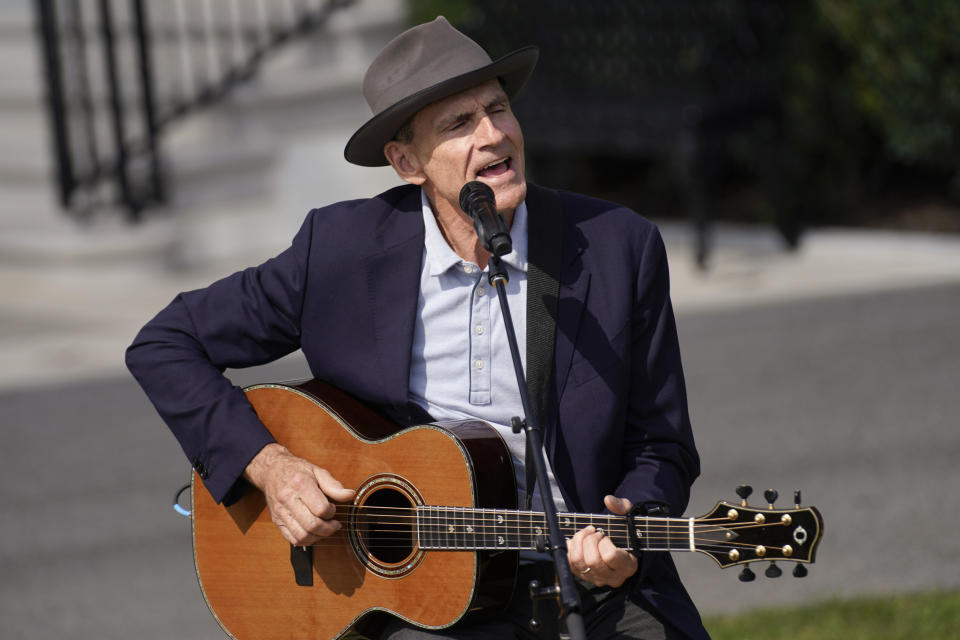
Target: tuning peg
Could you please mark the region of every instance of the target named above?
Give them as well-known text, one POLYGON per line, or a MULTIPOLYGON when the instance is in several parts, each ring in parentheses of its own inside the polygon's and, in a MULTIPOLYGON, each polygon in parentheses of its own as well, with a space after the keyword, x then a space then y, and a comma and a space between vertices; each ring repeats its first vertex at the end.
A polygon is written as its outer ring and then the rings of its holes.
POLYGON ((808 572, 806 568, 803 564, 797 563, 792 572, 794 577, 798 578, 802 578, 807 576, 808 572))
POLYGON ((735 490, 737 494, 741 499, 741 506, 747 506, 747 498, 752 494, 753 490, 752 486, 748 485, 738 485, 735 490))
POLYGON ((739 575, 739 580, 742 582, 751 582, 755 580, 756 576, 754 572, 750 568, 745 566, 742 571, 739 575))
POLYGON ((767 578, 779 578, 782 574, 782 570, 772 561, 767 568, 764 573, 767 578))
POLYGON ((801 500, 801 491, 798 489, 794 491, 794 502, 795 508, 800 508, 801 500))
POLYGON ((767 501, 770 508, 773 508, 776 501, 779 495, 777 491, 772 489, 768 489, 764 491, 764 496, 767 501))

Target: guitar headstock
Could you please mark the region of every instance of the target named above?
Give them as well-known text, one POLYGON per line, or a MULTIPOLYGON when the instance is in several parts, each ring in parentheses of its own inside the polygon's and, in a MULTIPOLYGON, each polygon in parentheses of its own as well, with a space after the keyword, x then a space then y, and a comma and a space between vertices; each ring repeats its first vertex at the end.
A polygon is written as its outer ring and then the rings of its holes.
MULTIPOLYGON (((746 499, 752 491, 748 486, 740 486, 737 491, 741 498, 740 504, 721 501, 708 514, 696 519, 696 550, 711 556, 723 568, 760 561, 790 561, 798 563, 793 575, 800 577, 806 575, 806 570, 800 563, 812 563, 823 532, 823 518, 815 507, 800 507, 800 491, 795 492, 795 508, 784 509, 773 507, 778 493, 769 489, 765 493, 768 503, 767 509, 748 506, 746 499)), ((781 570, 772 563, 765 573, 769 577, 778 577, 781 570)), ((746 566, 740 580, 749 581, 755 576, 746 566)))

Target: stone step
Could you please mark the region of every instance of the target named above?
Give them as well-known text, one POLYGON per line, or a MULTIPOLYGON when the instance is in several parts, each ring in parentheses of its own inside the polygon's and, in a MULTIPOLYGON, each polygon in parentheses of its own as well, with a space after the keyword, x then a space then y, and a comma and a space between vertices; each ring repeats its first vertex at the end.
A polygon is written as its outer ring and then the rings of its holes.
MULTIPOLYGON (((342 148, 351 132, 369 116, 359 91, 362 74, 370 59, 396 31, 406 6, 402 0, 360 2, 335 14, 323 30, 285 46, 265 59, 258 75, 221 102, 192 112, 167 126, 161 141, 162 158, 171 189, 167 207, 148 212, 144 224, 130 225, 119 207, 106 207, 81 220, 61 210, 57 201, 55 170, 42 75, 40 47, 35 38, 35 18, 29 0, 13 0, 0 8, 0 71, 6 79, 0 88, 0 209, 0 261, 66 264, 90 260, 132 264, 140 262, 191 265, 228 260, 233 256, 268 256, 284 248, 308 209, 339 199, 375 193, 398 182, 391 172, 354 168, 342 159, 342 148)), ((126 41, 121 59, 127 101, 137 100, 137 88, 132 81, 136 57, 126 41)), ((106 111, 96 122, 97 145, 102 154, 109 151, 113 131, 106 111)), ((156 78, 161 99, 177 97, 179 90, 169 74, 156 78)), ((169 50, 158 59, 158 69, 180 69, 169 50)), ((95 87, 103 87, 103 69, 90 70, 95 87)), ((135 134, 141 126, 133 113, 127 129, 135 134)), ((109 188, 97 196, 106 202, 114 198, 109 188)), ((103 103, 103 90, 94 88, 94 99, 103 103)), ((157 11, 168 3, 160 2, 148 6, 157 11)), ((83 5, 88 14, 94 12, 94 4, 83 5)), ((118 12, 118 26, 127 18, 118 12)))

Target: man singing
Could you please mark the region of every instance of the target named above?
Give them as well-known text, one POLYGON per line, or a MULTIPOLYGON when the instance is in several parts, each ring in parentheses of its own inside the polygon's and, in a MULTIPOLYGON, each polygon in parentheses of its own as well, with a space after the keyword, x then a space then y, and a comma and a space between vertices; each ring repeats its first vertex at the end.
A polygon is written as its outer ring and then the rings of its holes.
MULTIPOLYGON (((509 278, 506 291, 519 342, 530 351, 547 336, 546 359, 530 374, 544 388, 539 411, 553 501, 561 511, 627 514, 636 504, 641 514, 681 515, 700 466, 691 431, 663 242, 655 226, 628 208, 568 192, 551 190, 526 182, 523 133, 510 104, 533 71, 539 51, 529 46, 492 61, 483 49, 441 17, 400 34, 373 61, 364 78, 363 92, 374 114, 347 142, 345 159, 361 166, 391 166, 406 184, 368 199, 337 203, 311 211, 288 249, 269 261, 178 297, 145 326, 127 352, 127 362, 216 500, 229 504, 253 486, 263 492, 273 521, 290 544, 307 545, 335 533, 343 524, 334 517, 334 503, 351 501, 355 494, 328 471, 294 455, 272 437, 241 392, 222 375, 223 369, 259 365, 302 348, 313 377, 329 382, 405 425, 460 418, 482 419, 499 429, 512 454, 521 495, 525 490, 523 434, 512 434, 509 418, 523 414, 502 314, 485 276, 489 257, 459 203, 460 190, 471 180, 488 184, 510 229, 514 250, 503 258, 509 278), (554 275, 553 292, 528 296, 528 275, 538 268, 554 275)), ((567 556, 577 583, 590 638, 704 638, 708 637, 667 553, 634 554, 616 546, 602 530, 587 526, 567 541, 567 556)), ((383 632, 384 638, 557 638, 556 610, 540 604, 542 628, 531 630, 527 580, 553 578, 548 556, 532 552, 521 557, 518 588, 504 611, 479 619, 466 618, 443 630, 424 630, 396 618, 383 632)))

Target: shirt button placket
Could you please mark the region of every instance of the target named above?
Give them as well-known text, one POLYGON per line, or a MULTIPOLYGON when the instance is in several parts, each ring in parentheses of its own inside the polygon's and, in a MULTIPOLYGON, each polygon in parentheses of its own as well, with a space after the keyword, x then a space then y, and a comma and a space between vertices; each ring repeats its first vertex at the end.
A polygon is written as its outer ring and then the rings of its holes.
POLYGON ((489 296, 485 295, 484 282, 484 274, 481 272, 475 285, 471 315, 469 327, 474 328, 470 337, 471 351, 470 374, 470 404, 486 404, 490 403, 491 377, 490 366, 491 349, 489 332, 486 328, 489 326, 490 306, 489 296))

